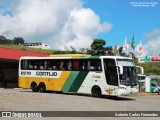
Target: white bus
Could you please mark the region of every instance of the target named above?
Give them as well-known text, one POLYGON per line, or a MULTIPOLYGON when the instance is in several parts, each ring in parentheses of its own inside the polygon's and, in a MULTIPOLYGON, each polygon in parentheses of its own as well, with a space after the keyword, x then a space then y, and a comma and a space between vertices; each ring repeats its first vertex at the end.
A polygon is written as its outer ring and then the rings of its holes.
POLYGON ((125 95, 134 94, 138 93, 138 83, 135 63, 132 59, 124 57, 116 56, 70 56, 62 57, 21 57, 19 64, 19 87, 24 88, 31 88, 33 92, 44 92, 48 90, 51 91, 67 92, 78 93, 90 94, 95 97, 100 97, 101 95, 118 96, 125 95))

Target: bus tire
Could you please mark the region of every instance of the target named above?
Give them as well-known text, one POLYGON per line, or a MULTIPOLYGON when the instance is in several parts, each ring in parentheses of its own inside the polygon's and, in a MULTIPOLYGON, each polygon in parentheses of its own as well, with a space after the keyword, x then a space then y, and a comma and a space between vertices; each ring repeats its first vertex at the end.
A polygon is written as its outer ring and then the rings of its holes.
POLYGON ((32 82, 31 85, 32 92, 38 92, 39 90, 39 88, 35 82, 32 82))
POLYGON ((44 83, 40 83, 39 86, 39 92, 44 93, 46 92, 46 87, 44 83))
POLYGON ((91 92, 93 97, 101 97, 101 90, 99 86, 94 86, 93 88, 92 86, 92 91, 91 92))

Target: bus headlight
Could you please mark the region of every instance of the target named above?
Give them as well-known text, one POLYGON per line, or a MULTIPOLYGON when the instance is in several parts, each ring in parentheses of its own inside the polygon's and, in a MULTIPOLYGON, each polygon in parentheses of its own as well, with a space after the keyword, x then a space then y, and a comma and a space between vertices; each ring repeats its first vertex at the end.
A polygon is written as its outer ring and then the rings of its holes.
POLYGON ((124 87, 120 86, 119 89, 126 90, 127 90, 126 87, 124 87))

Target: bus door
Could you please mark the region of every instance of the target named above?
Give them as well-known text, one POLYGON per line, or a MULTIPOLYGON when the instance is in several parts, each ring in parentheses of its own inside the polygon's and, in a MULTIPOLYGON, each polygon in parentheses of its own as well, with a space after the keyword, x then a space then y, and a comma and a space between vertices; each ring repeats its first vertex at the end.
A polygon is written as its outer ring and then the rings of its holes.
POLYGON ((115 94, 116 95, 118 91, 118 78, 117 69, 115 61, 115 59, 104 59, 104 68, 105 74, 106 82, 108 85, 108 86, 107 90, 106 90, 109 95, 112 95, 110 94, 114 95, 115 94))

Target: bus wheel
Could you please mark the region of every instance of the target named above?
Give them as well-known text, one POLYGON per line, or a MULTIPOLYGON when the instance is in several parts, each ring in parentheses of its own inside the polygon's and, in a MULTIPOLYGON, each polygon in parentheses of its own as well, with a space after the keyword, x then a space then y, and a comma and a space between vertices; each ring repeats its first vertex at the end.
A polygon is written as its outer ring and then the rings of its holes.
POLYGON ((101 97, 101 90, 99 86, 94 86, 92 89, 92 96, 95 97, 101 97))
POLYGON ((31 85, 32 92, 38 92, 39 90, 39 88, 35 82, 34 81, 31 85))
POLYGON ((39 92, 44 93, 46 92, 46 87, 44 83, 40 83, 39 86, 39 92))

